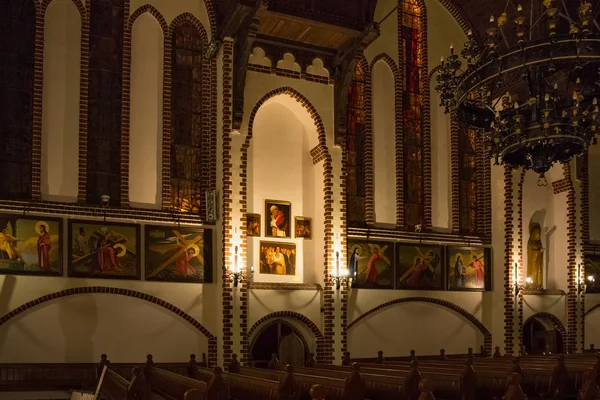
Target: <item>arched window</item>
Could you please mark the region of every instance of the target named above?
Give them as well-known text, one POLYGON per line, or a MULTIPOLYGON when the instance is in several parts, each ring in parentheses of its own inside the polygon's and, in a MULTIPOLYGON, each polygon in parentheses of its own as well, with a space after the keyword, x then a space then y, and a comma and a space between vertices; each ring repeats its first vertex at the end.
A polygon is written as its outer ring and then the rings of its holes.
POLYGON ((421 32, 422 12, 416 0, 402 0, 400 9, 401 33, 401 53, 404 71, 403 93, 404 153, 404 214, 405 228, 411 230, 415 225, 424 223, 424 185, 423 124, 422 117, 423 95, 422 85, 424 81, 424 72, 422 67, 423 53, 422 41, 424 32, 421 32))
POLYGON ((0 143, 0 169, 2 176, 0 180, 0 199, 21 200, 31 199, 32 191, 33 107, 34 58, 36 14, 33 0, 1 0, 0 5, 0 143))
POLYGON ((120 205, 121 134, 122 70, 124 15, 124 0, 91 0, 89 44, 90 49, 89 66, 88 113, 87 160, 87 204, 100 204, 102 195, 110 195, 112 205, 120 205))
POLYGON ((478 201, 480 201, 480 194, 478 193, 483 187, 479 183, 479 178, 482 166, 478 166, 477 158, 480 136, 477 130, 461 125, 459 131, 458 137, 459 149, 459 191, 460 233, 471 234, 480 233, 477 226, 478 208, 478 201))
POLYGON ((202 84, 203 54, 203 41, 200 33, 190 22, 183 22, 174 28, 172 40, 172 87, 171 172, 171 208, 176 211, 183 212, 199 213, 201 205, 202 185, 201 169, 203 165, 203 151, 209 153, 209 149, 203 149, 202 142, 202 126, 208 121, 203 121, 202 108, 203 89, 202 84))
POLYGON ((364 157, 365 127, 365 117, 366 111, 364 94, 365 88, 365 75, 360 64, 357 64, 354 76, 349 91, 348 97, 347 120, 347 137, 346 139, 347 153, 347 219, 349 224, 360 225, 365 224, 365 161, 364 157))

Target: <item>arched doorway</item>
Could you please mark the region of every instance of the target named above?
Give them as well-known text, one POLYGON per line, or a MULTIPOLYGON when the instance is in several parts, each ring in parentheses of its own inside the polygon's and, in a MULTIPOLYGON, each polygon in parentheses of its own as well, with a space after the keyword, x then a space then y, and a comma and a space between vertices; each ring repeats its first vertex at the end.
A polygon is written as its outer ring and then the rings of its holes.
POLYGON ((558 354, 563 353, 563 334, 552 319, 542 316, 533 316, 528 319, 523 326, 523 342, 527 354, 543 354, 548 351, 553 354, 558 354))
POLYGON ((282 320, 277 320, 263 328, 261 332, 255 338, 251 346, 251 358, 253 366, 266 369, 273 353, 277 354, 281 364, 285 365, 290 364, 298 366, 303 366, 308 353, 308 346, 302 334, 294 327, 288 323, 282 320))

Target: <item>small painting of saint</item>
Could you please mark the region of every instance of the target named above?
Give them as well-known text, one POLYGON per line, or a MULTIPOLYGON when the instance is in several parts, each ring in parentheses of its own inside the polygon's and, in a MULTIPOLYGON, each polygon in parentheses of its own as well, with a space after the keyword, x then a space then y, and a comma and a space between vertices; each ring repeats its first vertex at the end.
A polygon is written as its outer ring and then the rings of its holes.
POLYGON ((312 239, 312 222, 311 218, 296 216, 295 219, 295 237, 303 239, 312 239))
POLYGON ((247 220, 246 218, 247 223, 246 227, 247 231, 247 236, 250 237, 260 237, 261 227, 261 218, 260 214, 247 214, 247 220))
POLYGON ((286 201, 266 200, 265 203, 265 237, 284 238, 291 238, 291 203, 286 201))

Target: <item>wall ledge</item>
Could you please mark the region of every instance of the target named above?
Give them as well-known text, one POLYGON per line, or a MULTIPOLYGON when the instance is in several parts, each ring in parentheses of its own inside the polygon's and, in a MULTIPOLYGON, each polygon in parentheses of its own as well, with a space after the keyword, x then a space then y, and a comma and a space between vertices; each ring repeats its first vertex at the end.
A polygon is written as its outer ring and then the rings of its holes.
POLYGON ((566 292, 562 290, 555 289, 551 290, 541 289, 524 289, 522 292, 523 295, 532 295, 536 296, 551 295, 566 295, 566 292))
POLYGON ((283 283, 261 282, 249 282, 248 285, 249 289, 254 290, 314 290, 321 291, 323 287, 319 284, 314 284, 292 283, 283 283))

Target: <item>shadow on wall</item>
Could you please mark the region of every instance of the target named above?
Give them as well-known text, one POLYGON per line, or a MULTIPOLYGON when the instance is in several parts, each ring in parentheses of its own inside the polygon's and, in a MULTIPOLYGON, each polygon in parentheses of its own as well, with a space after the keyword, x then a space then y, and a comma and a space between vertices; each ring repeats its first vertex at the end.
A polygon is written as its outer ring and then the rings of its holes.
MULTIPOLYGON (((15 291, 16 283, 16 277, 11 275, 5 275, 3 278, 3 282, 2 286, 0 290, 0 317, 4 316, 11 311, 9 304, 15 291)), ((4 348, 6 337, 6 335, 0 332, 0 349, 4 348)))
MULTIPOLYGON (((96 331, 98 318, 98 310, 96 301, 94 296, 84 295, 64 299, 57 303, 59 306, 59 322, 62 329, 65 346, 64 362, 78 362, 82 359, 92 360, 98 358, 100 353, 103 351, 99 349, 95 352, 99 354, 94 354, 93 337, 96 331), (75 323, 79 321, 84 323, 75 323)), ((118 340, 118 329, 115 327, 113 340, 118 340)))

